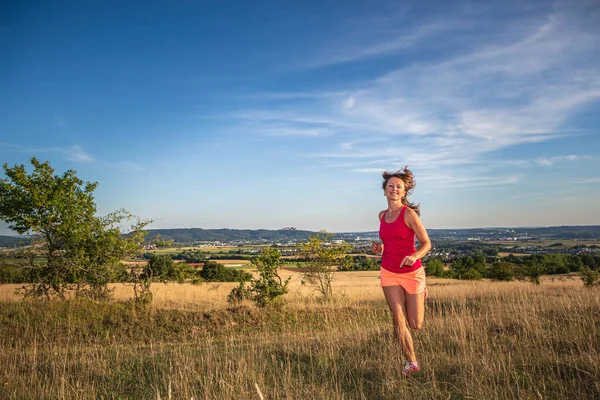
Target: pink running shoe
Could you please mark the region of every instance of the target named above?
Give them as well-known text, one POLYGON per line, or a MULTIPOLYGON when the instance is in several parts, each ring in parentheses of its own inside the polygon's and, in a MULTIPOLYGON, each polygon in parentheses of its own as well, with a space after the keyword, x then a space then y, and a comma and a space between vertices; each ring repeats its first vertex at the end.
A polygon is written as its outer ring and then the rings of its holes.
POLYGON ((418 361, 414 362, 410 362, 406 361, 403 370, 403 374, 408 376, 417 373, 421 370, 420 365, 418 361))

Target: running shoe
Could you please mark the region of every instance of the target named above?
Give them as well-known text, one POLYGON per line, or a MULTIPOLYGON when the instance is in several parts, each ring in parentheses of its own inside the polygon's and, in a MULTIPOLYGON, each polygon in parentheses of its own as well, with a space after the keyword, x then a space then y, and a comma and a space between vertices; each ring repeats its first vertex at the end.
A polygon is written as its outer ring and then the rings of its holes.
POLYGON ((421 370, 419 362, 410 362, 406 361, 403 370, 403 374, 408 376, 418 372, 421 370))

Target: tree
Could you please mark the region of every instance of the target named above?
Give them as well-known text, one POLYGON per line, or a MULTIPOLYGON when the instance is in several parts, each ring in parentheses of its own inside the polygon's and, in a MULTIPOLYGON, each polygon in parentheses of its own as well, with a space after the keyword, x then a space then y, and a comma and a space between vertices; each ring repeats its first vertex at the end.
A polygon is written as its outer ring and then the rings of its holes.
POLYGON ((328 300, 332 298, 332 285, 335 271, 347 261, 345 254, 350 250, 351 246, 345 243, 330 246, 327 242, 333 235, 323 231, 310 237, 307 243, 299 243, 300 252, 307 262, 303 263, 304 270, 302 273, 303 283, 307 283, 312 286, 328 300))
POLYGON ((276 304, 282 295, 287 294, 290 277, 284 282, 278 274, 278 270, 282 267, 281 252, 277 249, 266 246, 252 262, 257 267, 259 274, 258 278, 251 279, 249 289, 246 288, 244 281, 241 281, 239 286, 233 289, 228 296, 228 301, 235 304, 247 298, 251 298, 258 306, 263 307, 276 304))
POLYGON ((514 278, 514 265, 510 263, 501 261, 503 262, 496 262, 491 265, 488 271, 488 277, 493 280, 502 281, 512 281, 514 278))
POLYGON ((580 277, 583 282, 585 287, 600 286, 600 271, 591 269, 584 265, 579 272, 580 277))
POLYGON ((199 275, 206 281, 219 282, 244 282, 251 279, 252 275, 242 270, 235 269, 231 267, 227 267, 215 261, 206 261, 199 275))
POLYGON ((531 282, 537 285, 541 284, 540 283, 540 277, 545 274, 546 274, 548 270, 546 266, 541 262, 537 259, 531 258, 527 262, 521 269, 522 273, 521 279, 529 280, 531 282))
POLYGON ((96 217, 96 207, 93 196, 97 183, 84 182, 77 177, 75 170, 68 170, 62 176, 54 175, 54 170, 48 161, 42 163, 35 158, 31 158, 33 172, 28 175, 23 164, 9 168, 7 164, 3 166, 6 177, 0 180, 0 219, 9 223, 9 228, 21 234, 32 236, 32 244, 27 251, 27 265, 33 282, 23 288, 22 293, 27 296, 64 299, 66 290, 74 289, 78 295, 99 299, 109 299, 111 295, 108 284, 114 276, 115 270, 123 258, 136 254, 140 249, 144 234, 142 230, 148 222, 138 220, 132 224, 130 234, 124 237, 120 229, 123 222, 135 219, 126 210, 118 210, 104 217, 96 217))
POLYGON ((435 257, 431 257, 433 258, 429 258, 425 266, 425 271, 427 276, 436 276, 440 277, 444 275, 444 265, 440 259, 435 257))
POLYGON ((174 243, 174 239, 167 240, 163 238, 159 235, 156 235, 150 243, 154 243, 157 248, 163 248, 172 247, 174 243))

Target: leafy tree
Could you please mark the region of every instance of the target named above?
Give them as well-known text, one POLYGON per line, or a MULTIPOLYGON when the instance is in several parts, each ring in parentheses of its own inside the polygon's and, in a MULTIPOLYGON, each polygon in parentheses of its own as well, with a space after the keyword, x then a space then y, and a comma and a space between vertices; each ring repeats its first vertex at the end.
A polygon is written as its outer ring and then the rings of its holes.
MULTIPOLYGON (((369 257, 362 255, 357 256, 347 255, 344 262, 339 265, 338 271, 375 271, 380 269, 380 261, 374 258, 369 257)), ((302 264, 300 262, 297 267, 302 268, 302 264)))
POLYGON ((535 258, 531 258, 521 269, 522 273, 521 279, 525 279, 537 285, 541 284, 540 279, 542 275, 546 274, 548 270, 546 266, 541 262, 535 258))
POLYGON ((568 258, 566 263, 568 268, 571 272, 579 272, 583 266, 583 264, 581 258, 577 255, 570 255, 568 258))
POLYGON ((511 281, 515 278, 514 265, 507 262, 497 262, 492 264, 488 270, 488 277, 493 280, 502 281, 511 281))
POLYGON ((245 281, 241 281, 238 286, 232 289, 227 298, 228 303, 237 305, 241 303, 242 301, 247 300, 252 298, 252 294, 245 285, 245 281))
MULTIPOLYGON (((288 291, 287 287, 289 283, 290 278, 283 282, 277 271, 282 267, 281 256, 281 252, 277 249, 266 246, 252 262, 257 268, 259 273, 259 277, 251 280, 249 290, 252 298, 257 305, 263 307, 277 303, 280 297, 288 291)), ((242 283, 240 286, 243 287, 242 283)))
POLYGON ((497 257, 499 253, 499 248, 497 247, 487 247, 483 248, 483 251, 487 257, 497 257))
POLYGON ((331 299, 333 294, 332 287, 335 272, 339 267, 344 265, 348 261, 344 256, 352 247, 344 243, 337 245, 328 245, 327 242, 333 235, 323 231, 311 236, 308 241, 299 244, 300 252, 307 262, 303 263, 304 270, 302 273, 303 283, 307 283, 315 288, 315 290, 322 294, 326 300, 331 299))
POLYGON ((214 261, 207 261, 200 272, 200 276, 206 281, 219 282, 228 282, 247 281, 251 279, 252 275, 242 270, 238 270, 230 267, 227 267, 221 264, 214 261))
POLYGON ((467 270, 462 274, 460 279, 467 280, 479 280, 483 278, 482 274, 478 269, 474 268, 470 268, 467 270))
POLYGON ((0 253, 0 283, 26 283, 31 282, 30 274, 30 270, 26 268, 28 260, 26 256, 21 251, 16 253, 0 253))
MULTIPOLYGON (((593 270, 597 268, 596 258, 590 254, 581 254, 580 257, 582 264, 586 267, 593 270)), ((597 265, 600 266, 600 263, 597 265)))
POLYGON ((440 277, 444 275, 444 265, 440 259, 435 257, 430 257, 432 258, 429 258, 425 266, 425 271, 427 276, 436 276, 440 277))
POLYGON ((565 254, 543 254, 542 258, 544 266, 546 269, 546 273, 551 274, 563 274, 569 272, 569 268, 566 264, 565 259, 565 254))
POLYGON ((174 240, 173 239, 167 240, 163 238, 159 235, 156 235, 152 241, 156 246, 158 248, 165 248, 173 246, 174 242, 174 240))
POLYGON ((585 287, 600 286, 600 271, 591 269, 585 266, 580 269, 579 274, 583 282, 585 287))
POLYGON ((472 257, 461 257, 454 259, 450 266, 450 272, 452 277, 456 279, 465 279, 466 272, 472 269, 476 271, 475 268, 475 263, 472 257))
POLYGON ((136 254, 140 249, 144 234, 142 230, 148 223, 139 220, 131 226, 131 233, 123 237, 120 226, 126 221, 132 220, 133 216, 125 210, 118 210, 104 217, 96 217, 96 207, 93 196, 97 183, 84 182, 77 177, 75 170, 68 170, 62 175, 56 175, 48 160, 43 163, 32 157, 33 173, 27 173, 24 165, 10 167, 5 163, 3 167, 6 177, 0 180, 0 219, 9 223, 9 227, 20 234, 32 236, 32 245, 26 250, 27 266, 32 283, 23 288, 22 293, 27 296, 64 299, 66 290, 74 289, 78 295, 99 299, 107 299, 112 296, 107 284, 114 278, 114 271, 123 258, 136 254))
POLYGON ((507 256, 500 259, 503 261, 508 262, 512 264, 521 265, 523 262, 523 257, 515 256, 515 255, 511 253, 507 256))

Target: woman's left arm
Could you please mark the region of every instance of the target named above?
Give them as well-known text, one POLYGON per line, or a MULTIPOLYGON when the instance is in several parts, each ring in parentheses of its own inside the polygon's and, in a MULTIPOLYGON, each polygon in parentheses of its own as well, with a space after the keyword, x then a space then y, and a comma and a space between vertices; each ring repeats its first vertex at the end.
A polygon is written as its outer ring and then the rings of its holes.
POLYGON ((418 250, 410 256, 405 257, 400 266, 401 268, 405 265, 409 266, 414 264, 418 259, 420 259, 428 253, 431 248, 431 243, 428 234, 426 230, 415 211, 407 207, 407 213, 405 221, 409 228, 414 232, 416 236, 419 241, 420 246, 418 250))

